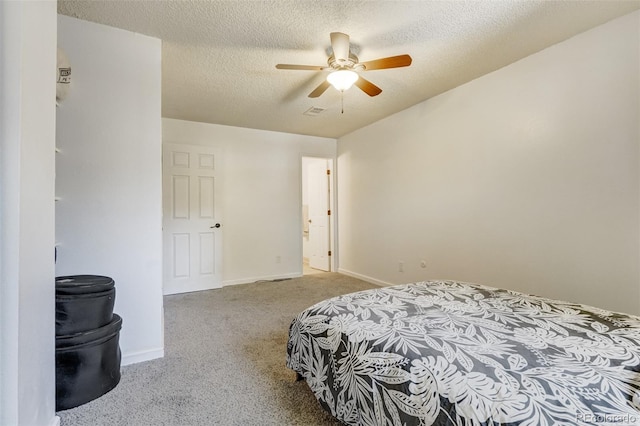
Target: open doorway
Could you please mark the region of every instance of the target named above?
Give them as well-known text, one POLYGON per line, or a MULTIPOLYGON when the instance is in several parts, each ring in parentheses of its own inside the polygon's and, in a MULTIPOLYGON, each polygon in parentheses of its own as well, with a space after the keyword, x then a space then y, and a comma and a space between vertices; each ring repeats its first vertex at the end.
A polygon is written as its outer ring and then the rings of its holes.
POLYGON ((333 201, 332 196, 333 160, 328 158, 302 157, 302 205, 303 231, 302 235, 303 243, 303 275, 327 272, 332 271, 332 213, 333 201))

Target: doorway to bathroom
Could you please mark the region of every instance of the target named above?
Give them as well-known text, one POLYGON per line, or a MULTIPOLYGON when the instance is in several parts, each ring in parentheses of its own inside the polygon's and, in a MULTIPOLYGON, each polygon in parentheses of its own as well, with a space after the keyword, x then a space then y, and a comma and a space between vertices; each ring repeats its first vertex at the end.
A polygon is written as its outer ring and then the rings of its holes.
POLYGON ((332 271, 332 228, 333 222, 332 217, 333 199, 332 195, 333 173, 333 160, 328 158, 302 157, 302 179, 303 261, 303 275, 332 271))

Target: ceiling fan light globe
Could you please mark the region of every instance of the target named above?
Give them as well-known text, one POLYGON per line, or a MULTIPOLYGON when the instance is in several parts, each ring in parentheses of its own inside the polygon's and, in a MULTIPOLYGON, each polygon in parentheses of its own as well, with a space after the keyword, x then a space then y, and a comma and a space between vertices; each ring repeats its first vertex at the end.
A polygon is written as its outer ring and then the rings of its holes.
POLYGON ((357 81, 359 77, 357 73, 353 71, 349 70, 338 70, 330 73, 327 77, 327 81, 335 88, 339 91, 343 91, 347 90, 357 81))

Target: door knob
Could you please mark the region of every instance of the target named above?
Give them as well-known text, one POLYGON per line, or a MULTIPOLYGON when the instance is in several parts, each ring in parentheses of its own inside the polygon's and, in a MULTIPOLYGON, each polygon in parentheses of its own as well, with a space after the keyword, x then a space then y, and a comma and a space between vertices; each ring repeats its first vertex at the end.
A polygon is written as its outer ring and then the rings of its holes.
POLYGON ((209 227, 212 229, 216 228, 220 228, 221 226, 221 224, 220 223, 216 223, 215 225, 209 227))

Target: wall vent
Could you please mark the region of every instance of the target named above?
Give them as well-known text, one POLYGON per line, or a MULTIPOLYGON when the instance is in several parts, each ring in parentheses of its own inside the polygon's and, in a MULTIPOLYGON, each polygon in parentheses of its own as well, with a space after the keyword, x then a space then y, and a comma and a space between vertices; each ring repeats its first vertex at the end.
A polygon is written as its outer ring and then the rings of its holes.
POLYGON ((303 113, 303 115, 314 116, 316 116, 320 114, 325 111, 325 108, 317 107, 311 107, 303 113))

